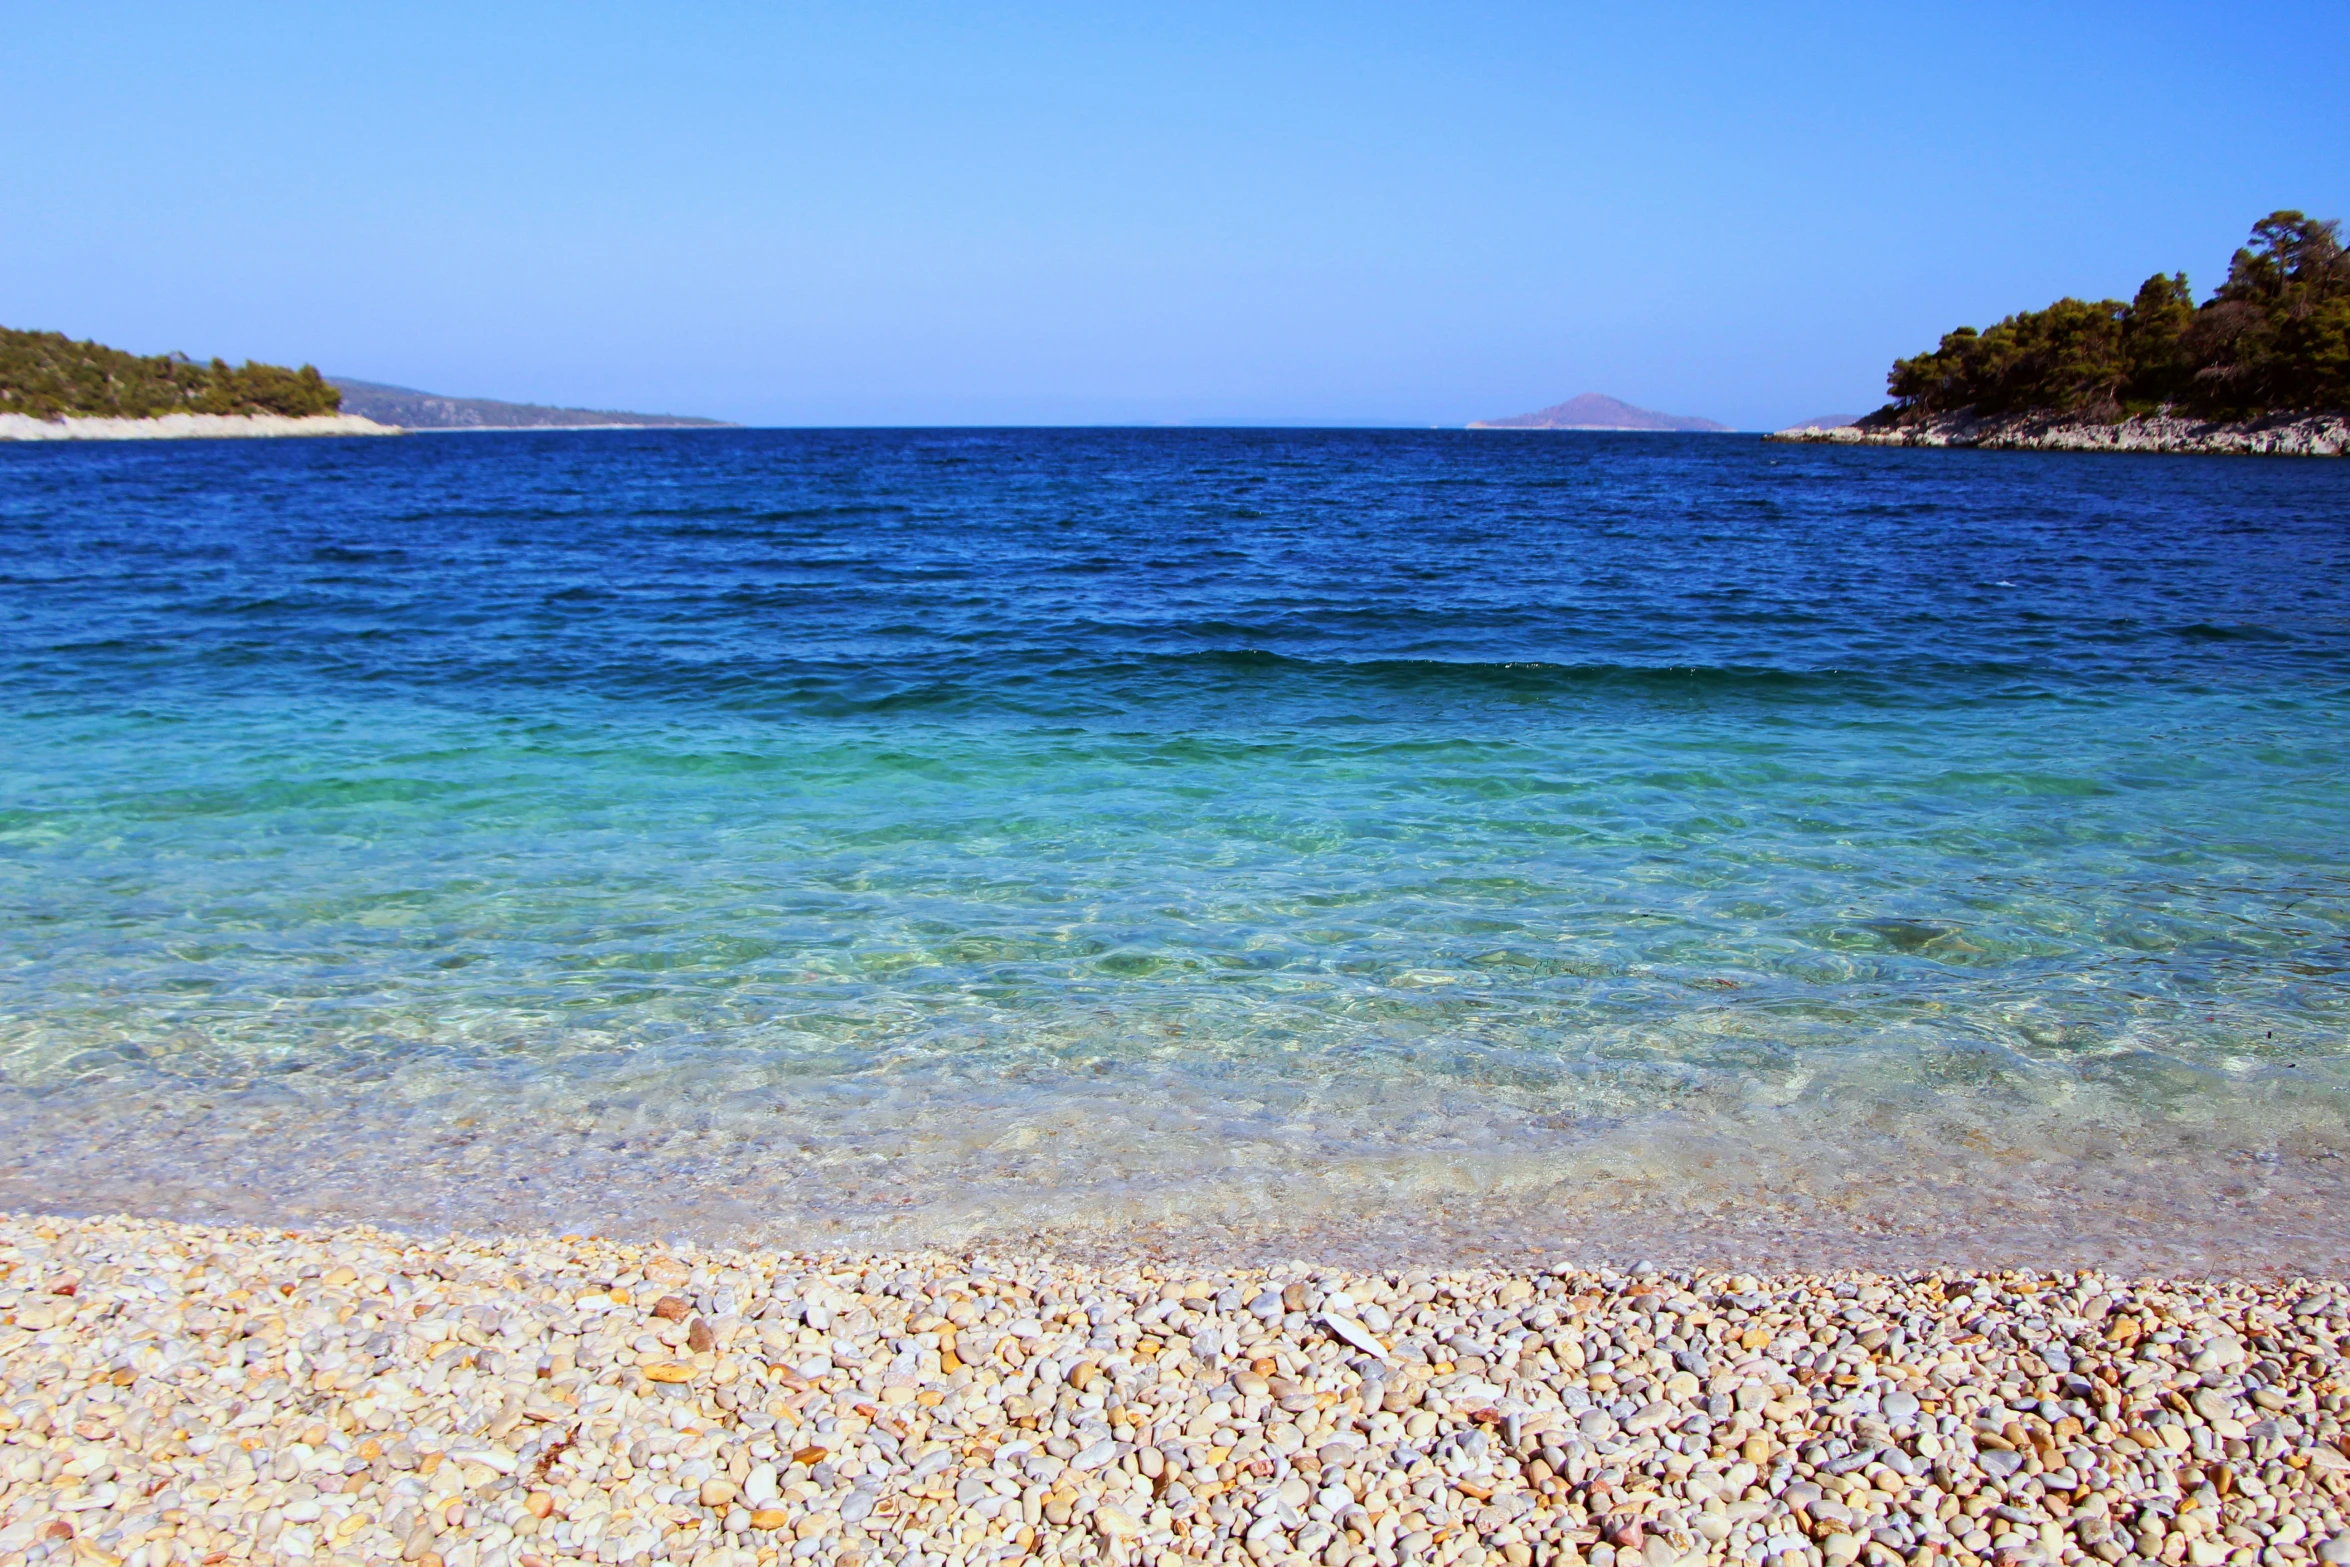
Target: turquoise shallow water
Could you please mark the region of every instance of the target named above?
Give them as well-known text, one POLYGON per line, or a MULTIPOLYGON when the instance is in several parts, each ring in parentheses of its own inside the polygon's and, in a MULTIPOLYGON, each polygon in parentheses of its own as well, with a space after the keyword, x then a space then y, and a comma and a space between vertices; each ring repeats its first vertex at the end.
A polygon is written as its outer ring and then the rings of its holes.
POLYGON ((2083 1255, 2170 1265, 2263 1266, 2350 1254, 2341 1244, 2350 654, 2350 474, 2328 464, 1779 449, 1740 439, 1202 432, 696 432, 0 453, 0 1133, 0 1200, 54 1207, 949 1243, 1047 1233, 1057 1242, 1330 1250, 1633 1250, 1867 1260, 2083 1255))

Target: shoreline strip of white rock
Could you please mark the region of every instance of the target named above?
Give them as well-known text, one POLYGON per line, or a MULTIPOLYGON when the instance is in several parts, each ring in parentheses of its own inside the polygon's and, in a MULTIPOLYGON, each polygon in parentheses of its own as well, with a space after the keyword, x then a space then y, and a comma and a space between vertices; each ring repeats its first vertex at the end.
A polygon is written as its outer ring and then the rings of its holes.
POLYGON ((1918 424, 1878 428, 1855 425, 1834 427, 1798 426, 1763 437, 1769 441, 1793 443, 2084 452, 2118 452, 2205 455, 2350 456, 2350 415, 2331 413, 2284 415, 2249 421, 2207 421, 2166 414, 2138 416, 2111 423, 2073 420, 2060 416, 2024 414, 1982 418, 1964 413, 1930 418, 1918 424))
POLYGON ((31 441, 248 438, 257 437, 385 436, 406 432, 356 415, 337 414, 312 416, 173 414, 150 418, 81 418, 43 419, 23 414, 0 414, 0 440, 31 441))

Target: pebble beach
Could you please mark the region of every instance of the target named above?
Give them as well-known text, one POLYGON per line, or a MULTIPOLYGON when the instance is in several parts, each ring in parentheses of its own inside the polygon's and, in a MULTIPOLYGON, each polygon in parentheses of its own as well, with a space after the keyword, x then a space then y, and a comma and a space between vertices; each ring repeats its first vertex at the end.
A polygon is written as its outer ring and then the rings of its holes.
POLYGON ((2334 1281, 2188 1282, 2049 1272, 1774 1275, 1657 1270, 1351 1271, 1297 1263, 1244 1271, 987 1255, 834 1255, 629 1244, 586 1237, 417 1240, 369 1228, 300 1233, 131 1219, 0 1219, 0 1563, 395 1562, 435 1567, 553 1567, 584 1562, 936 1567, 1012 1561, 1657 1566, 1680 1564, 2283 1563, 2350 1561, 2343 1349, 2350 1295, 2334 1281))

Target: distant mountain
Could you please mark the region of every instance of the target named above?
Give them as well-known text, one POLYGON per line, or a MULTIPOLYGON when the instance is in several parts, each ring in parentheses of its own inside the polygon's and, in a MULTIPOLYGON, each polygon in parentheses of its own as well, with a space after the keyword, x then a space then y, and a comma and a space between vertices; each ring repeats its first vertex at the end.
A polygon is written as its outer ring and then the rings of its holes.
POLYGON ((474 430, 615 427, 723 427, 727 422, 705 418, 555 407, 476 398, 449 397, 413 389, 341 377, 329 377, 331 384, 342 392, 341 411, 414 430, 474 430))
POLYGON ((1730 427, 1701 418, 1670 415, 1639 408, 1603 394, 1587 393, 1535 413, 1469 424, 1470 429, 1522 429, 1704 432, 1727 432, 1730 427))
POLYGON ((1819 416, 1799 421, 1787 427, 1787 431, 1818 430, 1829 430, 1853 426, 1861 416, 1836 414, 1819 416))

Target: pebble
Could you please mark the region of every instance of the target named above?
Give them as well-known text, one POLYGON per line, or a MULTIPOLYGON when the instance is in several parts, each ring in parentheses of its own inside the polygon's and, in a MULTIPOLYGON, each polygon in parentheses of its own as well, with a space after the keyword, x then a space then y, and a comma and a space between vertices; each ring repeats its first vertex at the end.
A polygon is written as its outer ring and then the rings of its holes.
POLYGON ((719 1567, 977 1567, 983 1563, 1532 1567, 2130 1564, 2350 1567, 2350 1455, 2344 1450, 2350 1293, 2338 1282, 2127 1280, 2091 1273, 1756 1275, 1575 1268, 1365 1271, 1072 1265, 1031 1258, 753 1252, 525 1237, 425 1242, 377 1231, 293 1232, 0 1216, 0 1563, 412 1562, 422 1567, 569 1567, 594 1562, 719 1567))

